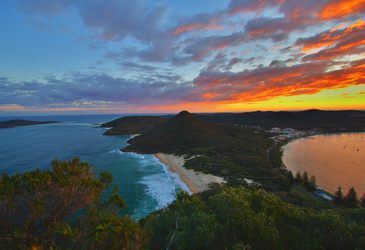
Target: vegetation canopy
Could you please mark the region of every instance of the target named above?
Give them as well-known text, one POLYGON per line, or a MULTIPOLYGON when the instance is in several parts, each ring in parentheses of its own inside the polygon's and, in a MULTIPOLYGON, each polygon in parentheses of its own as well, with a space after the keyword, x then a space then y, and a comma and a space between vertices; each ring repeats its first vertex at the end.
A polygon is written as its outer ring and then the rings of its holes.
POLYGON ((35 246, 48 248, 54 246, 75 249, 79 247, 91 249, 106 249, 110 246, 117 247, 134 246, 127 249, 139 249, 143 242, 143 236, 137 224, 127 217, 120 217, 117 212, 125 205, 116 188, 107 201, 101 203, 100 194, 111 184, 112 176, 106 172, 101 172, 97 177, 90 165, 77 158, 70 161, 63 161, 53 160, 52 169, 43 171, 38 170, 12 176, 3 174, 0 180, 0 243, 2 249, 21 249, 35 246))
POLYGON ((178 194, 176 201, 166 208, 156 211, 137 223, 127 216, 122 216, 120 212, 125 205, 116 187, 107 200, 100 201, 100 195, 112 183, 112 176, 105 172, 95 174, 90 165, 76 158, 70 161, 53 161, 51 170, 42 171, 38 170, 12 176, 4 175, 0 178, 0 249, 124 249, 128 250, 147 249, 365 249, 365 208, 347 209, 318 209, 298 207, 283 201, 280 197, 258 188, 230 187, 215 187, 208 191, 190 196, 185 193, 178 194))

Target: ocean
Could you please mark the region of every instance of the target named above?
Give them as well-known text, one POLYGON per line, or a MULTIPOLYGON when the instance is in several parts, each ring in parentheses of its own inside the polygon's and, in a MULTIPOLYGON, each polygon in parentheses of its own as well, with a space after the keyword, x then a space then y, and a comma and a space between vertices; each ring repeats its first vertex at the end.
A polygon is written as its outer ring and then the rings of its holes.
POLYGON ((114 186, 118 186, 119 190, 127 205, 123 212, 131 216, 135 219, 139 219, 158 209, 165 207, 173 201, 180 190, 188 191, 188 187, 181 180, 177 174, 170 172, 152 155, 143 155, 132 153, 124 153, 119 150, 127 145, 127 141, 131 136, 103 136, 106 128, 97 128, 98 124, 109 121, 122 116, 123 115, 69 115, 71 116, 7 117, 0 117, 0 121, 11 119, 26 119, 39 121, 52 120, 58 121, 61 123, 19 127, 7 129, 0 129, 0 173, 14 174, 37 169, 49 169, 52 159, 67 160, 77 156, 93 165, 96 172, 103 171, 109 171, 114 177, 112 187, 105 192, 104 196, 108 195, 114 186))

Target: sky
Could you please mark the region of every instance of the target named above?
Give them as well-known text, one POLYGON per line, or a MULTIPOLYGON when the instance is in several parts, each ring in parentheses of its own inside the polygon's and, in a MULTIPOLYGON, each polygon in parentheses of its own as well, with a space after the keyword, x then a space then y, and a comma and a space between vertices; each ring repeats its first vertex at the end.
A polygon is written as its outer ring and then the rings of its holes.
POLYGON ((1 0, 0 8, 0 115, 34 114, 105 113, 169 113, 187 110, 194 112, 241 112, 258 110, 351 109, 365 110, 365 0, 132 0, 1 0))

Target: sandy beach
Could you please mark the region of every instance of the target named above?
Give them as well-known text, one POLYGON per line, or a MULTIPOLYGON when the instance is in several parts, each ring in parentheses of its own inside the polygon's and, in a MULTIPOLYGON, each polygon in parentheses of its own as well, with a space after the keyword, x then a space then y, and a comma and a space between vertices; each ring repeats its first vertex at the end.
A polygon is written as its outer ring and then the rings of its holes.
POLYGON ((206 174, 192 170, 187 169, 183 167, 185 161, 184 157, 170 154, 159 153, 154 155, 164 164, 168 166, 169 170, 174 172, 178 174, 182 180, 182 181, 186 183, 192 193, 198 193, 209 189, 209 185, 212 183, 216 183, 221 184, 226 182, 222 177, 215 176, 210 174, 206 174))

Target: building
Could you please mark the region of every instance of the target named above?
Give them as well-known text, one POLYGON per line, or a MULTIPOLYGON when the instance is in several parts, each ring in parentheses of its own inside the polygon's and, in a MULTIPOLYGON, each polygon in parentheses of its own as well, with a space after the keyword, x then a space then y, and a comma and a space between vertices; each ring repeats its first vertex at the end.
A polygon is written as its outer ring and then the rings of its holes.
POLYGON ((282 131, 280 128, 276 127, 275 127, 271 129, 270 132, 275 134, 279 134, 283 132, 282 131))

